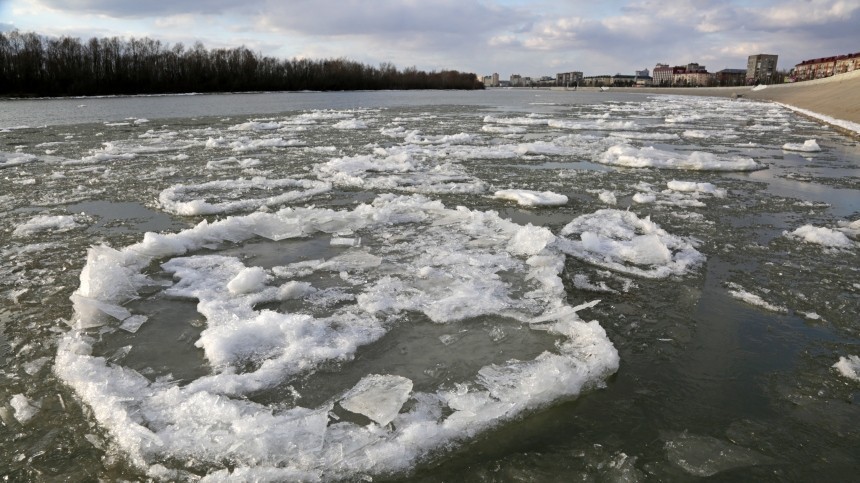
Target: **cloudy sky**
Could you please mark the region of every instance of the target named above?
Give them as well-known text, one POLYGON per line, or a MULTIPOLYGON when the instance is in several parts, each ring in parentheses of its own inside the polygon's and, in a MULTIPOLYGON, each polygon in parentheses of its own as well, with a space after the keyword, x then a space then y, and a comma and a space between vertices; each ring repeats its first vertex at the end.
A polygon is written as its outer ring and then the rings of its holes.
POLYGON ((580 69, 587 75, 629 73, 663 62, 675 65, 697 62, 715 71, 725 68, 745 68, 747 55, 759 53, 779 54, 779 68, 788 68, 805 59, 860 51, 860 0, 371 0, 0 0, 0 30, 14 29, 54 36, 95 37, 149 37, 170 43, 202 41, 208 48, 245 46, 262 54, 284 58, 305 57, 313 59, 343 57, 373 65, 390 61, 400 68, 414 66, 423 70, 454 69, 486 75, 497 71, 504 80, 512 74, 539 76, 580 69))

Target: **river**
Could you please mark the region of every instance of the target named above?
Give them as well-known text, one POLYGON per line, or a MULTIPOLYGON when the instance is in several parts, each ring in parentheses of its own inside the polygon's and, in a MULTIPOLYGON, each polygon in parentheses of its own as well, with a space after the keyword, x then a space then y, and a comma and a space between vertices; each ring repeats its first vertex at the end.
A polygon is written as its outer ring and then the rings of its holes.
POLYGON ((161 480, 534 481, 683 481, 700 479, 773 481, 850 480, 860 471, 860 162, 860 144, 777 105, 738 99, 515 89, 459 92, 276 93, 0 101, 0 436, 0 475, 15 481, 161 480))

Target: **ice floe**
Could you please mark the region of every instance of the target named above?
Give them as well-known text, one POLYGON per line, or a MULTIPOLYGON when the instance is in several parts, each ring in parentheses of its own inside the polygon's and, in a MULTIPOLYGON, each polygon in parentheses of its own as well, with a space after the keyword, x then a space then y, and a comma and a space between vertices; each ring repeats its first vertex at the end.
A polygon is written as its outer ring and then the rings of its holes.
POLYGON ((831 248, 852 248, 856 244, 850 240, 846 234, 842 231, 825 227, 818 227, 811 225, 804 225, 791 232, 783 232, 786 236, 799 239, 807 243, 816 244, 831 248))
POLYGON ((788 308, 780 305, 774 304, 765 300, 760 296, 751 292, 750 292, 739 285, 734 283, 728 283, 729 288, 728 293, 733 297, 746 303, 772 312, 784 314, 788 312, 788 308))
POLYGON ((840 374, 847 378, 860 382, 860 356, 854 355, 850 355, 846 357, 840 357, 839 361, 832 366, 838 370, 840 374))
POLYGON ((814 139, 804 141, 802 144, 794 143, 787 143, 782 146, 783 150, 795 151, 804 152, 818 152, 822 151, 815 139, 814 139))
POLYGON ((749 158, 737 157, 723 158, 709 152, 693 151, 688 154, 657 149, 651 146, 639 148, 628 145, 616 145, 609 148, 598 160, 602 163, 615 166, 638 168, 648 168, 711 171, 750 171, 763 169, 762 165, 749 158))
POLYGON ((82 218, 74 215, 37 215, 26 222, 17 226, 11 235, 14 237, 24 237, 43 232, 51 232, 58 233, 67 231, 82 227, 82 218))
POLYGON ((596 300, 570 307, 560 276, 565 264, 555 236, 545 228, 511 223, 492 212, 452 209, 425 197, 384 195, 369 203, 344 212, 318 208, 286 208, 274 213, 261 212, 207 223, 173 234, 147 233, 141 242, 121 249, 91 247, 74 300, 76 326, 61 339, 54 370, 92 410, 93 415, 130 462, 154 478, 186 478, 183 462, 194 460, 210 469, 203 481, 231 479, 351 479, 406 470, 435 451, 443 451, 505 421, 601 384, 618 367, 618 355, 598 322, 584 322, 576 313, 595 305, 596 300), (357 348, 381 339, 393 326, 416 324, 415 313, 442 324, 488 316, 504 317, 557 339, 533 359, 485 364, 459 384, 417 388, 412 379, 393 373, 367 372, 358 382, 336 390, 322 402, 306 407, 287 401, 266 405, 249 396, 312 374, 322 363, 350 364, 357 348), (144 271, 155 262, 173 277, 174 283, 162 291, 166 297, 192 299, 207 323, 197 342, 213 372, 180 385, 161 377, 153 380, 95 353, 96 341, 86 329, 135 317, 123 304, 142 295, 140 290, 154 285, 144 271), (333 247, 342 254, 327 260, 307 260, 269 269, 247 264, 236 257, 198 250, 227 242, 240 245, 260 236, 274 240, 340 237, 369 238, 361 247, 333 247), (259 308, 260 304, 286 299, 306 307, 299 311, 259 308), (366 417, 369 422, 331 416, 339 408, 366 417), (314 288, 324 274, 340 286, 314 288))
POLYGON ((20 165, 32 162, 37 160, 37 157, 31 154, 18 153, 0 152, 0 169, 8 167, 20 165))
POLYGON ((241 178, 234 180, 222 180, 193 185, 174 185, 162 191, 159 196, 159 203, 162 209, 175 214, 184 215, 196 215, 226 213, 255 210, 264 207, 276 207, 288 203, 306 200, 331 190, 331 185, 323 181, 294 179, 273 179, 259 178, 245 179, 241 178), (206 201, 213 198, 219 201, 206 201))
POLYGON ((364 155, 341 157, 314 166, 314 170, 319 178, 336 186, 372 189, 399 190, 423 193, 481 193, 486 189, 485 183, 467 173, 461 165, 449 162, 436 163, 435 160, 422 160, 427 153, 407 151, 395 148, 388 149, 378 148, 370 155, 364 155))
POLYGON ((539 192, 531 190, 525 190, 510 189, 506 190, 495 191, 494 198, 514 201, 523 206, 559 206, 567 204, 568 200, 567 196, 559 194, 549 191, 539 192))
POLYGON ((696 241, 669 234, 648 218, 640 218, 633 212, 610 209, 605 209, 576 218, 563 228, 561 232, 562 236, 578 235, 578 239, 566 239, 558 242, 561 250, 586 262, 620 272, 647 278, 665 278, 671 276, 682 276, 695 269, 705 261, 705 257, 695 249, 696 241))

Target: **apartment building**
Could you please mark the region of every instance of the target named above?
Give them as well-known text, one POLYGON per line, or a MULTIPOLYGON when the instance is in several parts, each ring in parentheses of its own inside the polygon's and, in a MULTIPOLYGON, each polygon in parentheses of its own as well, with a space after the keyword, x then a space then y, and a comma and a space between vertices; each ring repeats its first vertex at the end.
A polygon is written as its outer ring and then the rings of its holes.
POLYGON ((795 66, 794 77, 796 81, 810 80, 820 78, 827 77, 860 69, 860 52, 856 53, 808 60, 805 60, 795 66))
POLYGON ((772 83, 777 72, 777 67, 778 55, 770 54, 756 54, 748 57, 747 71, 746 76, 747 83, 772 83))
POLYGON ((706 67, 697 63, 692 63, 682 66, 673 66, 671 67, 667 64, 658 63, 653 70, 652 84, 656 86, 671 86, 675 85, 686 86, 705 86, 710 85, 712 76, 707 71, 706 67))
POLYGON ((556 74, 556 86, 573 86, 582 84, 583 80, 583 72, 575 71, 571 71, 573 72, 559 73, 556 74))

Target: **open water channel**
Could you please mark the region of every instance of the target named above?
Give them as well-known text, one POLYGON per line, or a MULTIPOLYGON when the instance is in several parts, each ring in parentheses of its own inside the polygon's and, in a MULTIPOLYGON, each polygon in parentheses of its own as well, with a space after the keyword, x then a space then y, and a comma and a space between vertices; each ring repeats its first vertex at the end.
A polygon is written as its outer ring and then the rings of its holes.
POLYGON ((178 480, 183 481, 694 481, 848 481, 860 472, 860 146, 857 141, 776 105, 742 100, 540 90, 490 90, 479 92, 287 93, 0 101, 0 475, 12 481, 178 480))

